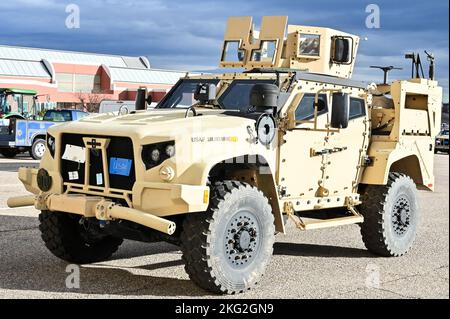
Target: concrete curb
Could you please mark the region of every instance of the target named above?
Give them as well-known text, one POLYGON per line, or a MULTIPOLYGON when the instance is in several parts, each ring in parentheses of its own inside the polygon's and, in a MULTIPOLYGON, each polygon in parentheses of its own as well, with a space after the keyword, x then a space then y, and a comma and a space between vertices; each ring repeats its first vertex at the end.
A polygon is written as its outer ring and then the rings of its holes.
POLYGON ((0 171, 19 171, 17 170, 21 167, 27 167, 38 168, 39 166, 39 162, 33 163, 26 163, 16 162, 12 162, 10 163, 0 163, 0 171))

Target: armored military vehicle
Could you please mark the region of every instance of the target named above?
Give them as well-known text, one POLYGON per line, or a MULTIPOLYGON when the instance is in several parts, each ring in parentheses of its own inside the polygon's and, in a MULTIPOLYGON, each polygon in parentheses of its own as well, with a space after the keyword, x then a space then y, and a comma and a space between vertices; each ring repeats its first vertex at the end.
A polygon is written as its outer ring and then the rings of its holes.
POLYGON ((287 220, 292 220, 300 231, 359 223, 364 243, 371 252, 383 256, 401 256, 411 248, 416 234, 419 211, 416 189, 434 190, 433 166, 434 140, 440 126, 442 90, 434 80, 421 77, 369 85, 351 80, 359 42, 358 36, 327 28, 293 25, 287 25, 287 16, 263 17, 259 32, 254 29, 251 17, 231 17, 227 25, 220 64, 224 68, 241 68, 246 71, 207 75, 184 76, 152 111, 142 111, 146 96, 137 96, 137 111, 119 115, 104 114, 49 128, 47 138, 48 147, 39 169, 21 168, 18 177, 33 195, 8 199, 9 207, 33 205, 40 210, 40 228, 44 242, 53 254, 69 262, 88 263, 106 260, 116 251, 124 238, 142 241, 164 240, 181 246, 186 270, 192 280, 202 288, 217 293, 240 293, 259 283, 271 256, 276 233, 285 233, 287 220))

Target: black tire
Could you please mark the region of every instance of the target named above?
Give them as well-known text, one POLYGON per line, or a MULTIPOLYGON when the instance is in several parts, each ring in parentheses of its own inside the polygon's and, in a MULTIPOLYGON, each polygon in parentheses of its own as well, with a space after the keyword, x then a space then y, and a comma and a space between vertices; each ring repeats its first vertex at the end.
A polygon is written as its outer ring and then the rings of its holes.
POLYGON ((233 181, 217 182, 211 189, 210 205, 206 212, 188 214, 184 221, 181 236, 181 248, 186 271, 191 279, 200 287, 211 292, 223 294, 230 294, 239 293, 250 289, 259 282, 272 255, 275 235, 274 219, 271 208, 266 197, 258 189, 245 183, 233 181))
POLYGON ((108 259, 116 251, 123 241, 123 239, 114 237, 107 235, 103 235, 93 231, 88 232, 84 226, 79 223, 81 216, 59 212, 42 211, 39 217, 40 223, 39 228, 41 232, 41 236, 47 248, 57 257, 71 263, 83 264, 103 261, 108 259))
POLYGON ((392 172, 389 176, 387 185, 367 185, 362 196, 362 204, 359 209, 364 217, 364 221, 361 225, 361 230, 362 238, 368 250, 376 254, 387 257, 403 255, 409 251, 415 239, 419 217, 419 209, 417 201, 417 193, 416 186, 411 178, 403 174, 392 172))
POLYGON ((12 149, 1 149, 0 152, 1 155, 6 158, 13 158, 20 153, 20 151, 16 149, 10 148, 12 149))
POLYGON ((43 148, 45 152, 46 144, 46 143, 44 139, 38 138, 34 140, 30 150, 29 152, 31 157, 36 160, 41 160, 43 156, 42 148, 43 148))

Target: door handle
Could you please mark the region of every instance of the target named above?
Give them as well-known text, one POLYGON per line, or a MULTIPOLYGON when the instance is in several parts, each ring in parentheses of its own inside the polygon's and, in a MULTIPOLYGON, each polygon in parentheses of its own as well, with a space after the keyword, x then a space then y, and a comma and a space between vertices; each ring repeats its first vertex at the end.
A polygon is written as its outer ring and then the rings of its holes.
POLYGON ((343 151, 347 149, 347 147, 335 147, 333 148, 325 148, 321 150, 310 149, 310 155, 311 157, 316 156, 320 156, 322 155, 335 153, 343 151))

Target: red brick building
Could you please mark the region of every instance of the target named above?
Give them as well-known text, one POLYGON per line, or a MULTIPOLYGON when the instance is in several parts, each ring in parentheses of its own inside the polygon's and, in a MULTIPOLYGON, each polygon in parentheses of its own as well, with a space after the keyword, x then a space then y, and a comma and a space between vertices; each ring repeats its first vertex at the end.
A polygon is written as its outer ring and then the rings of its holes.
POLYGON ((53 50, 0 45, 0 87, 10 87, 36 90, 40 96, 39 102, 51 101, 59 107, 72 107, 81 104, 81 100, 89 99, 99 101, 103 99, 122 100, 135 100, 136 89, 143 86, 147 87, 154 101, 159 101, 172 86, 186 72, 155 69, 151 69, 149 60, 145 57, 136 57, 53 50))

